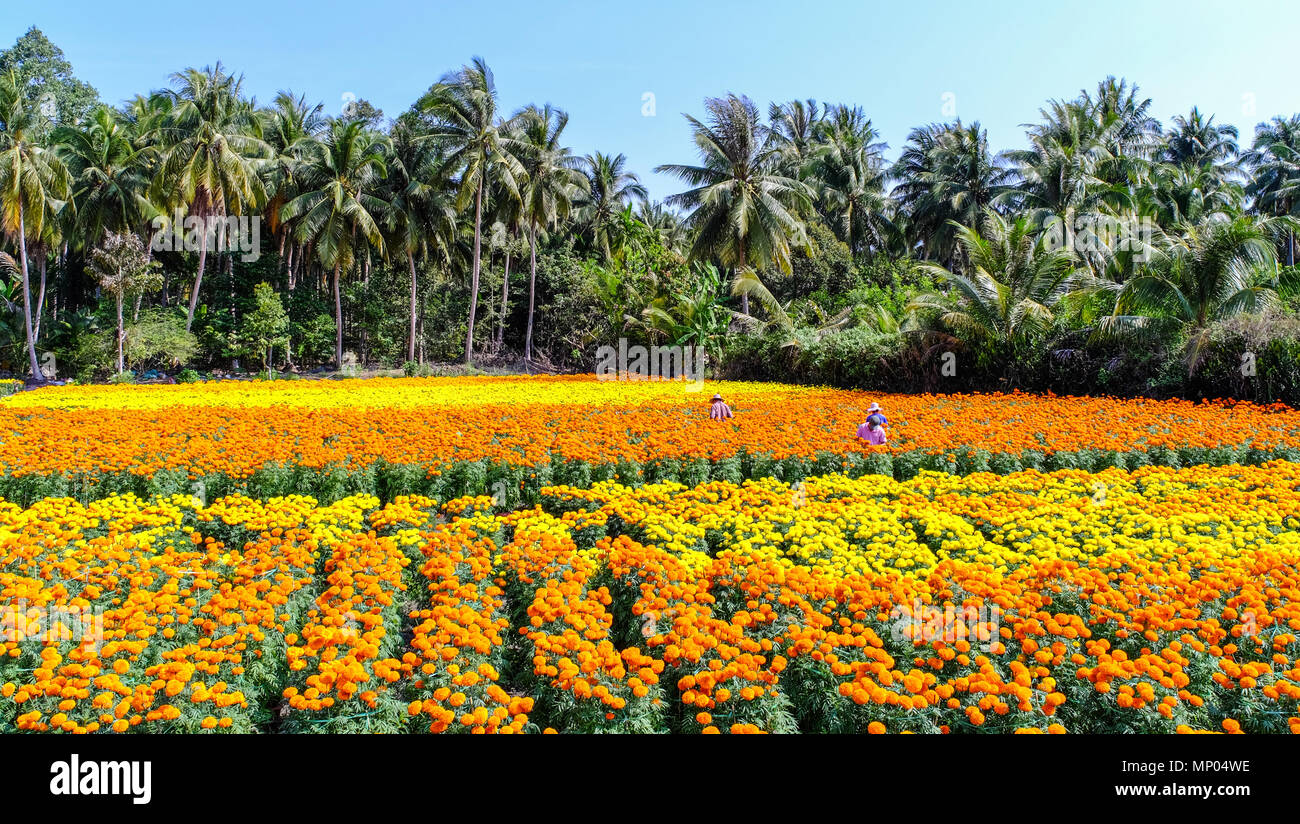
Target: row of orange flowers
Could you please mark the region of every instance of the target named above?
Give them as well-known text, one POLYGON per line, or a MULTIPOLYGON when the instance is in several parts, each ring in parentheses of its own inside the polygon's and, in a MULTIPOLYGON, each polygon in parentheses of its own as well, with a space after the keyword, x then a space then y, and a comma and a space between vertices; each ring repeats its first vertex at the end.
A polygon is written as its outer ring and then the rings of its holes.
MULTIPOLYGON (((591 378, 564 378, 301 382, 262 391, 229 384, 204 384, 178 392, 130 394, 139 387, 74 387, 27 393, 0 403, 0 494, 15 500, 69 493, 84 499, 115 491, 185 491, 197 479, 230 478, 242 483, 261 472, 252 490, 267 495, 328 488, 320 476, 338 469, 344 491, 429 493, 429 479, 476 461, 524 470, 508 484, 584 483, 607 476, 606 468, 635 473, 669 461, 685 461, 679 481, 772 475, 770 461, 822 458, 815 472, 868 468, 889 473, 879 456, 950 455, 952 468, 963 467, 968 451, 1018 457, 1080 452, 1134 454, 1136 461, 1199 463, 1215 450, 1231 452, 1209 462, 1279 457, 1300 459, 1300 411, 1253 405, 1019 395, 873 395, 857 392, 750 384, 718 384, 737 414, 727 422, 710 421, 704 395, 657 383, 604 383, 591 378), (854 435, 871 401, 880 401, 890 421, 890 443, 872 450, 854 435), (411 468, 382 483, 364 474, 377 465, 411 468), (751 468, 719 466, 739 455, 764 457, 751 468), (119 477, 156 480, 153 486, 123 487, 119 477), (568 462, 582 465, 571 479, 558 469, 568 462), (68 479, 57 483, 35 483, 44 475, 68 479)), ((490 491, 490 478, 469 478, 460 488, 438 490, 445 497, 490 491)), ((987 456, 968 460, 977 470, 987 456)), ((1004 461, 999 472, 1019 468, 1004 461)))

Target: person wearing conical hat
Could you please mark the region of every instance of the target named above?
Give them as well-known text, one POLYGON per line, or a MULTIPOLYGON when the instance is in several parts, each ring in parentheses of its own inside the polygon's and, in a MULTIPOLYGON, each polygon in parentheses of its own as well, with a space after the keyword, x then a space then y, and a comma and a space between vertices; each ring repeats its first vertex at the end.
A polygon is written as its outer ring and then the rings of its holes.
POLYGON ((868 409, 868 421, 884 426, 888 426, 888 419, 883 413, 880 406, 877 402, 872 402, 868 409))
POLYGON ((857 436, 872 445, 883 445, 887 440, 887 432, 885 428, 889 421, 884 415, 878 403, 872 402, 868 410, 868 415, 857 430, 857 436))
POLYGON ((710 415, 711 420, 725 420, 733 417, 733 413, 731 409, 723 400, 720 394, 716 394, 711 398, 710 415))

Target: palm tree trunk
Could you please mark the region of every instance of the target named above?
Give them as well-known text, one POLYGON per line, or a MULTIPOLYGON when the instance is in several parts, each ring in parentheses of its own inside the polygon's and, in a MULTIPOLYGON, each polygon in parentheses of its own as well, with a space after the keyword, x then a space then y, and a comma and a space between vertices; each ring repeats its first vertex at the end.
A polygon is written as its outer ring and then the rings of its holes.
MULTIPOLYGON (((162 276, 161 293, 160 299, 162 308, 166 309, 169 305, 169 284, 170 278, 166 267, 161 267, 162 276)), ((152 244, 145 245, 147 259, 152 263, 152 244)))
POLYGON ((117 373, 120 375, 124 370, 124 354, 123 350, 124 334, 123 309, 124 293, 119 291, 116 297, 117 337, 117 373))
POLYGON ((291 243, 288 248, 286 268, 287 268, 288 291, 291 295, 295 287, 296 273, 294 267, 294 249, 296 245, 291 243))
POLYGON ((188 310, 186 329, 187 333, 191 329, 206 263, 207 248, 209 244, 209 230, 208 219, 210 215, 223 211, 211 208, 211 201, 206 190, 199 190, 194 202, 200 206, 196 210, 201 220, 201 241, 198 268, 188 310))
POLYGON ((483 188, 483 180, 481 175, 476 193, 475 218, 475 227, 472 270, 470 304, 465 352, 465 365, 472 365, 473 340, 480 275, 481 255, 481 212, 483 188))
POLYGON ((186 331, 190 331, 192 326, 205 267, 206 263, 207 247, 206 241, 200 247, 197 273, 188 308, 186 331))
POLYGON ((410 302, 410 315, 408 349, 408 362, 414 362, 416 349, 417 303, 417 274, 412 251, 408 249, 407 254, 411 277, 410 302))
POLYGON ((40 260, 40 286, 36 300, 36 307, 34 321, 34 340, 39 341, 45 298, 48 253, 42 250, 40 260))
POLYGON ((534 319, 536 264, 536 223, 530 227, 530 268, 529 291, 529 305, 526 329, 525 352, 525 362, 531 362, 532 347, 532 339, 534 319))
POLYGON ((238 320, 236 308, 236 287, 235 278, 233 270, 233 252, 229 252, 225 254, 226 272, 228 282, 230 315, 232 323, 232 328, 236 328, 238 320))
POLYGON ((343 332, 341 299, 340 278, 341 256, 336 259, 333 277, 333 288, 335 304, 336 336, 336 368, 342 370, 343 343, 343 332))
MULTIPOLYGON (((744 237, 739 239, 739 253, 737 274, 743 273, 745 265, 745 254, 744 237)), ((749 316, 749 297, 747 292, 742 293, 742 304, 741 306, 742 314, 749 316)))
POLYGON ((21 264, 24 316, 30 364, 34 380, 40 380, 42 375, 39 369, 35 348, 35 341, 32 317, 29 283, 27 250, 25 240, 25 221, 21 193, 18 199, 19 231, 19 241, 21 264))
POLYGON ((503 343, 504 331, 508 306, 508 293, 510 270, 511 257, 507 248, 505 259, 505 263, 502 294, 501 315, 498 323, 495 343, 498 352, 503 343))

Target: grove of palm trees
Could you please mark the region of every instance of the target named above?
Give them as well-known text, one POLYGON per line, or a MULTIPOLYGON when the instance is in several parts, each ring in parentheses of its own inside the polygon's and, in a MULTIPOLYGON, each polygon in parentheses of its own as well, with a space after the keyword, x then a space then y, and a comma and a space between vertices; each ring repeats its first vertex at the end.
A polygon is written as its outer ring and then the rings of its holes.
POLYGON ((1021 148, 991 146, 979 121, 917 124, 892 162, 869 111, 851 102, 796 100, 763 103, 727 88, 685 113, 693 140, 657 170, 680 180, 680 191, 655 203, 617 146, 571 148, 562 100, 504 109, 492 69, 479 57, 438 77, 406 111, 385 113, 360 99, 335 116, 299 89, 255 101, 234 66, 177 67, 165 85, 116 105, 103 101, 34 27, 0 55, 1 370, 28 381, 192 380, 212 373, 285 376, 314 371, 405 370, 591 371, 597 348, 617 340, 704 347, 711 375, 905 391, 1042 390, 1300 402, 1300 279, 1295 260, 1300 198, 1300 114, 1282 112, 1241 129, 1197 108, 1162 124, 1134 79, 1109 77, 1044 103, 1021 148), (192 239, 178 247, 155 242, 160 232, 188 232, 192 218, 243 226, 256 236, 256 250, 192 239))

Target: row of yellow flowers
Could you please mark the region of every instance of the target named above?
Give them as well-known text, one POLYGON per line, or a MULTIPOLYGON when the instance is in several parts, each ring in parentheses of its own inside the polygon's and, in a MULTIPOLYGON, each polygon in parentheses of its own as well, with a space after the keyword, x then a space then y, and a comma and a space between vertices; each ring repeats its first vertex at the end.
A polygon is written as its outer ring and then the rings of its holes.
POLYGON ((510 511, 488 496, 451 501, 353 496, 327 506, 299 496, 260 501, 236 495, 205 505, 189 498, 48 499, 28 508, 0 504, 0 731, 413 731, 490 733, 606 731, 735 732, 955 732, 1300 731, 1300 465, 1277 461, 1266 466, 950 475, 925 472, 909 480, 831 475, 789 484, 776 481, 547 487, 537 508, 510 511))

